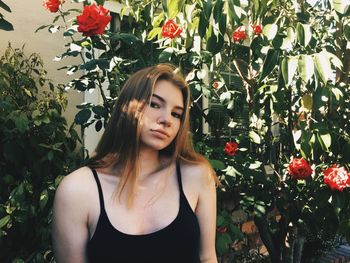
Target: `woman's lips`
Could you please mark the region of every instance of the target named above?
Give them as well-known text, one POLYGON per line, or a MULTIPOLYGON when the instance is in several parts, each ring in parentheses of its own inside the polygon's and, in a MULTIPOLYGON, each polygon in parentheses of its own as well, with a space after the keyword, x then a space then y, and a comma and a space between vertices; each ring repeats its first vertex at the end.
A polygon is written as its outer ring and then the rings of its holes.
POLYGON ((165 138, 163 139, 170 137, 169 134, 162 130, 157 129, 153 129, 150 131, 152 131, 154 135, 160 138, 165 138))

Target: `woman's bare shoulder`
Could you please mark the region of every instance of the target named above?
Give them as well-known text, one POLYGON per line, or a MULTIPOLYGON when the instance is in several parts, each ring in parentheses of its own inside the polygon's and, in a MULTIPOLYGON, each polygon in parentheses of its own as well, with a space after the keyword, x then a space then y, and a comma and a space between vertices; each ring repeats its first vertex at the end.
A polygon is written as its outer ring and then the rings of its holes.
POLYGON ((214 181, 213 173, 211 167, 206 163, 190 163, 182 161, 180 164, 181 164, 182 178, 183 178, 188 181, 196 183, 197 185, 202 183, 205 184, 209 184, 214 181))
POLYGON ((74 201, 82 200, 91 194, 91 190, 95 187, 94 180, 91 169, 87 167, 82 167, 65 176, 60 183, 56 192, 56 198, 62 198, 74 201))

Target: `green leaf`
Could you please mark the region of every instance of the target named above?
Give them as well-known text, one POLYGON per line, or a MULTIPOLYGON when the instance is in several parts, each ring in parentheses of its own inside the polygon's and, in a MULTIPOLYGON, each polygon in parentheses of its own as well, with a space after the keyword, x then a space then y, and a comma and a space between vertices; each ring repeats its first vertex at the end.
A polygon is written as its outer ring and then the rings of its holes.
POLYGON ((350 26, 349 24, 345 24, 343 27, 343 31, 344 35, 348 42, 349 41, 350 43, 350 26))
POLYGON ((226 218, 220 215, 217 216, 216 224, 217 226, 221 226, 225 224, 226 220, 224 219, 226 218))
POLYGON ((80 124, 78 125, 82 125, 86 123, 91 116, 91 112, 90 109, 84 109, 80 111, 76 114, 75 119, 75 123, 80 124))
POLYGON ((203 2, 202 0, 203 8, 203 13, 206 19, 209 20, 211 15, 212 9, 212 1, 210 0, 204 0, 203 2))
POLYGON ((254 7, 252 11, 253 11, 253 15, 255 19, 259 14, 259 10, 261 9, 260 6, 260 0, 255 0, 251 1, 253 2, 253 7, 254 7))
POLYGON ((92 107, 92 111, 97 115, 101 116, 105 116, 107 114, 107 110, 102 106, 101 105, 97 105, 92 107))
POLYGON ((9 222, 11 218, 10 215, 6 215, 6 216, 0 219, 0 229, 1 229, 5 226, 6 226, 8 222, 9 222))
POLYGON ((344 95, 342 91, 340 89, 336 88, 331 88, 331 90, 337 101, 339 101, 343 96, 344 98, 344 95))
POLYGON ((41 210, 43 210, 43 209, 46 205, 48 201, 48 192, 45 188, 45 191, 44 189, 40 195, 40 199, 39 204, 41 210))
POLYGON ((68 28, 63 34, 63 36, 72 36, 76 33, 78 32, 76 30, 72 28, 68 28))
POLYGON ((225 165, 222 161, 218 160, 214 160, 210 159, 209 161, 213 168, 218 170, 222 170, 225 169, 226 166, 225 165))
POLYGON ((298 63, 298 59, 295 57, 284 57, 281 64, 282 75, 284 79, 286 86, 289 86, 292 81, 297 69, 298 63))
POLYGON ((312 97, 310 94, 304 94, 301 99, 302 107, 303 105, 304 109, 307 109, 305 110, 311 111, 312 109, 313 102, 312 97))
POLYGON ((341 14, 345 14, 347 11, 350 5, 349 0, 331 0, 330 2, 335 11, 336 11, 341 14))
POLYGON ((246 13, 239 5, 239 1, 230 0, 228 1, 227 10, 228 8, 227 13, 229 17, 230 21, 232 25, 237 24, 241 24, 242 20, 246 17, 246 13))
POLYGON ((311 55, 300 55, 298 61, 298 72, 301 78, 307 83, 314 74, 314 62, 311 55))
POLYGON ((97 132, 101 130, 102 128, 102 122, 103 121, 99 120, 95 123, 95 129, 97 132))
POLYGON ((19 131, 20 133, 24 133, 25 131, 29 129, 29 121, 26 115, 22 113, 20 113, 20 114, 14 117, 13 119, 15 123, 16 127, 19 131))
POLYGON ((85 63, 80 66, 80 69, 84 69, 88 71, 96 69, 98 62, 98 60, 94 59, 92 60, 91 60, 85 63))
POLYGON ((7 5, 1 0, 0 1, 0 8, 4 9, 6 11, 11 13, 12 12, 10 7, 7 5))
POLYGON ((297 34, 297 38, 299 42, 299 43, 305 47, 309 44, 310 40, 311 40, 312 34, 310 26, 306 24, 298 23, 296 28, 297 34))
POLYGON ((214 54, 218 53, 221 50, 224 43, 224 39, 222 35, 218 32, 215 33, 212 25, 209 25, 209 27, 206 35, 207 41, 207 50, 213 53, 214 54))
POLYGON ((164 19, 164 17, 165 17, 163 12, 161 13, 153 19, 152 24, 152 25, 154 28, 159 27, 160 27, 161 24, 164 19))
POLYGON ((61 26, 54 25, 50 25, 48 29, 49 32, 53 34, 57 33, 59 31, 60 27, 61 26))
POLYGON ((261 137, 254 131, 249 131, 249 137, 251 141, 257 144, 261 144, 261 137))
POLYGON ((153 28, 149 33, 148 36, 148 40, 152 40, 153 39, 161 33, 162 29, 161 27, 157 27, 153 28))
POLYGON ((263 36, 264 34, 269 41, 270 41, 274 39, 276 35, 278 30, 278 26, 275 24, 268 24, 263 27, 263 36))
POLYGON ((53 151, 50 150, 47 155, 47 159, 50 161, 52 161, 54 159, 54 155, 53 151))
POLYGON ((206 34, 206 32, 209 25, 209 21, 205 16, 204 12, 203 11, 200 15, 200 19, 198 27, 198 33, 202 39, 206 34))
POLYGON ((99 68, 103 70, 108 69, 110 65, 110 61, 107 59, 98 59, 97 62, 99 68))
POLYGON ((11 31, 15 30, 14 29, 12 24, 3 18, 0 18, 0 30, 11 31))
POLYGON ((35 30, 35 33, 37 33, 37 32, 50 26, 52 25, 43 25, 39 27, 35 30))
POLYGON ((132 45, 136 42, 140 41, 140 39, 138 37, 131 33, 116 33, 118 34, 113 35, 113 40, 120 40, 127 44, 132 45))
POLYGON ((213 11, 213 15, 215 22, 216 22, 220 21, 223 14, 223 8, 224 2, 221 0, 216 0, 215 3, 213 11))
POLYGON ((219 255, 222 255, 226 253, 229 248, 230 244, 232 241, 229 235, 230 234, 225 233, 218 235, 218 236, 216 240, 216 248, 219 255))
POLYGON ((295 41, 295 33, 293 28, 292 27, 288 27, 290 28, 287 28, 287 35, 284 39, 283 37, 282 43, 280 48, 283 50, 288 49, 292 49, 295 41))
POLYGON ((186 0, 168 0, 168 18, 171 19, 177 16, 177 15, 182 9, 184 5, 185 1, 186 0))
POLYGON ((261 74, 260 75, 259 82, 262 82, 273 70, 277 64, 279 59, 279 50, 269 49, 265 59, 264 62, 261 74))
POLYGON ((254 207, 254 212, 259 216, 265 215, 266 211, 265 205, 261 202, 260 203, 256 203, 254 207))
POLYGON ((341 70, 342 70, 343 66, 342 61, 335 55, 334 54, 327 51, 325 51, 321 52, 328 56, 328 58, 333 65, 337 68, 341 70))
POLYGON ((320 134, 321 137, 324 143, 327 148, 328 150, 331 145, 331 136, 328 132, 327 134, 320 134))
POLYGON ((241 23, 240 22, 240 20, 236 14, 234 10, 235 6, 234 5, 234 1, 232 0, 227 1, 228 4, 227 5, 227 13, 229 18, 232 25, 237 24, 241 23))
POLYGON ((322 81, 325 83, 327 83, 327 82, 331 77, 332 72, 329 59, 327 55, 323 52, 319 53, 314 55, 314 60, 316 68, 317 71, 320 76, 322 81))
POLYGON ((11 263, 25 263, 25 261, 23 259, 19 258, 15 258, 11 263))
POLYGON ((174 49, 170 47, 169 47, 165 49, 160 53, 159 58, 159 62, 169 62, 171 59, 172 54, 174 53, 174 49))

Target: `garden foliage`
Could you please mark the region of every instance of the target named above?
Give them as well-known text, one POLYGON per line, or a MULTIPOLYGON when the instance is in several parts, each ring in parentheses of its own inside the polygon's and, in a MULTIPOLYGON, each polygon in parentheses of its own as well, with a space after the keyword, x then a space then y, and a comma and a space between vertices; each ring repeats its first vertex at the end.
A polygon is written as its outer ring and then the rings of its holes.
POLYGON ((55 87, 47 78, 40 57, 35 53, 27 56, 22 49, 13 49, 10 44, 0 59, 0 169, 1 173, 0 182, 0 262, 48 262, 52 260, 51 245, 51 211, 55 190, 62 177, 77 167, 80 159, 76 149, 79 138, 73 127, 68 128, 62 113, 66 106, 67 101, 63 90, 55 87))
POLYGON ((48 28, 51 33, 61 32, 72 41, 64 52, 57 56, 56 61, 71 56, 81 56, 82 64, 63 66, 71 76, 79 71, 79 76, 65 86, 80 91, 98 90, 103 98, 102 105, 81 104, 74 120, 83 127, 94 125, 97 131, 102 129, 109 117, 114 102, 124 81, 137 69, 160 62, 175 63, 185 75, 192 92, 191 112, 193 137, 197 149, 211 161, 223 185, 219 192, 217 247, 218 254, 222 256, 232 251, 232 244, 240 240, 242 235, 230 216, 233 210, 241 209, 254 218, 262 240, 267 248, 272 262, 301 262, 304 245, 308 247, 304 252, 304 257, 322 247, 322 240, 332 240, 338 233, 350 239, 350 199, 349 195, 350 137, 350 95, 349 82, 350 60, 350 13, 349 2, 345 0, 271 1, 216 0, 120 1, 121 9, 119 14, 111 14, 102 7, 102 0, 93 5, 88 1, 83 1, 82 10, 66 10, 63 2, 57 0, 60 4, 52 23, 38 29, 48 28), (226 206, 227 200, 234 200, 235 206, 230 208, 226 206), (110 28, 104 28, 107 19, 112 21, 110 28), (202 132, 205 125, 209 126, 208 132, 202 132))

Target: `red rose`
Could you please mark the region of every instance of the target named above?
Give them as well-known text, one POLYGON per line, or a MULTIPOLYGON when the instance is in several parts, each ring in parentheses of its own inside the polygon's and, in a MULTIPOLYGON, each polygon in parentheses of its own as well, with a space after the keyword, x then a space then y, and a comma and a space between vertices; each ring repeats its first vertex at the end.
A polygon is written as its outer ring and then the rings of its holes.
POLYGON ((292 162, 290 163, 288 167, 288 171, 292 178, 295 179, 305 179, 309 177, 312 173, 313 169, 312 171, 311 167, 307 161, 303 158, 293 158, 292 162))
POLYGON ((162 36, 164 37, 168 37, 172 39, 179 36, 181 34, 182 30, 182 28, 177 25, 172 19, 170 19, 166 21, 162 27, 162 36))
POLYGON ((222 234, 227 232, 228 228, 227 230, 227 227, 223 227, 225 226, 221 227, 217 227, 217 231, 222 234))
POLYGON ((65 1, 63 0, 46 0, 43 2, 43 6, 48 10, 53 13, 56 13, 59 9, 60 5, 65 1))
POLYGON ((262 26, 258 24, 256 25, 252 25, 253 32, 257 35, 260 35, 262 32, 262 26))
POLYGON ((105 28, 110 21, 111 20, 111 16, 109 16, 109 10, 106 9, 102 6, 98 6, 95 4, 93 4, 89 6, 84 6, 83 12, 81 15, 77 16, 78 27, 78 31, 83 33, 84 36, 91 36, 96 35, 103 34, 105 28))
POLYGON ((235 42, 238 42, 245 39, 246 37, 246 33, 244 27, 239 27, 234 31, 233 36, 233 38, 235 42))
POLYGON ((235 142, 227 142, 225 146, 225 149, 224 149, 227 155, 228 154, 230 156, 234 156, 236 153, 238 149, 238 144, 235 142))
POLYGON ((324 183, 328 185, 332 190, 336 190, 343 191, 344 188, 350 186, 350 173, 346 171, 347 170, 343 167, 337 167, 336 165, 332 165, 332 166, 328 168, 323 171, 324 177, 324 183))

